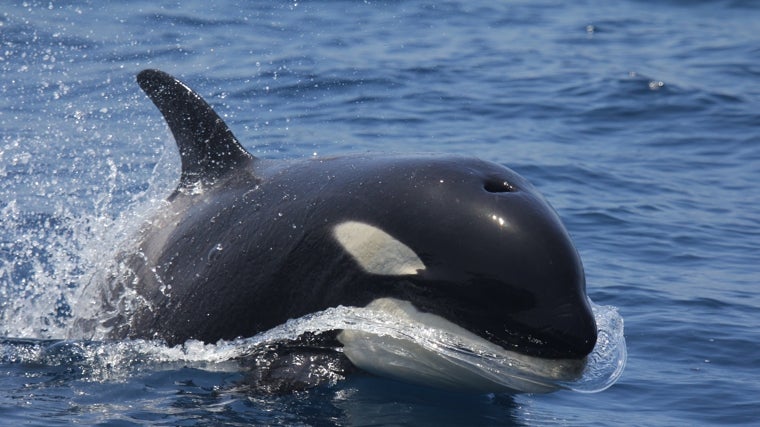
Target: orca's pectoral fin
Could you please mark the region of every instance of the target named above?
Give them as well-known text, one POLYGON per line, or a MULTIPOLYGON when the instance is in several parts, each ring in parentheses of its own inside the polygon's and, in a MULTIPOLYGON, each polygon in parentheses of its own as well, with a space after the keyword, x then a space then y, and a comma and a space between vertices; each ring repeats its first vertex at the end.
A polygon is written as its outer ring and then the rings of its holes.
POLYGON ((180 186, 186 188, 197 184, 212 185, 220 177, 230 171, 246 165, 255 158, 244 149, 218 114, 196 93, 183 83, 167 73, 157 70, 147 69, 137 74, 137 82, 163 115, 174 137, 179 149, 182 168, 180 186))

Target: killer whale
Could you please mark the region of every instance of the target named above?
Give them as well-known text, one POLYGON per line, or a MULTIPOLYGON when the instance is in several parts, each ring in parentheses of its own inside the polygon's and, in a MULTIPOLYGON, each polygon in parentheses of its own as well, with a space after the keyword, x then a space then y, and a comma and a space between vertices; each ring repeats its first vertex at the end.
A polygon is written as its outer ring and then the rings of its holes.
MULTIPOLYGON (((432 321, 498 348, 540 360, 581 361, 594 349, 598 330, 587 298, 582 262, 557 213, 529 182, 507 167, 475 158, 456 156, 402 156, 362 154, 295 161, 273 161, 252 157, 212 108, 187 85, 160 70, 144 70, 137 75, 138 84, 161 112, 174 137, 180 153, 182 176, 163 209, 140 228, 136 249, 119 255, 120 270, 112 276, 104 310, 114 313, 103 325, 110 329, 110 338, 157 338, 176 345, 191 339, 207 342, 251 336, 303 315, 338 306, 383 307, 419 321, 432 321), (143 304, 121 307, 116 299, 128 289, 143 304)), ((441 382, 384 364, 379 348, 370 348, 371 336, 344 331, 337 336, 351 362, 371 372, 426 383, 441 382)), ((533 391, 528 387, 514 387, 516 391, 533 391)))

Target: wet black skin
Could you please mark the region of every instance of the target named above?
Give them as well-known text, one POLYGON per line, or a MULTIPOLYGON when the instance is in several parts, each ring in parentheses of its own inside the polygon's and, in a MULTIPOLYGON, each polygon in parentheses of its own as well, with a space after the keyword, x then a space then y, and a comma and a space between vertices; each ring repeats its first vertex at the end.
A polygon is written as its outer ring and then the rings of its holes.
MULTIPOLYGON (((114 329, 114 337, 162 338, 173 344, 192 338, 208 342, 251 336, 297 317, 338 305, 363 306, 378 298, 391 297, 409 301, 422 311, 437 314, 505 348, 537 357, 581 359, 591 352, 596 342, 596 326, 585 293, 585 280, 581 260, 557 214, 527 181, 504 166, 472 158, 427 156, 407 157, 365 155, 289 162, 259 160, 249 155, 203 100, 172 77, 159 71, 145 70, 137 80, 165 116, 179 145, 183 167, 182 180, 167 209, 168 220, 158 220, 143 230, 139 255, 123 255, 137 278, 136 290, 154 306, 140 311, 114 329), (376 226, 411 248, 426 266, 415 274, 397 276, 366 273, 333 237, 333 228, 344 221, 357 221, 376 226)), ((119 278, 119 283, 131 283, 133 276, 119 278)))

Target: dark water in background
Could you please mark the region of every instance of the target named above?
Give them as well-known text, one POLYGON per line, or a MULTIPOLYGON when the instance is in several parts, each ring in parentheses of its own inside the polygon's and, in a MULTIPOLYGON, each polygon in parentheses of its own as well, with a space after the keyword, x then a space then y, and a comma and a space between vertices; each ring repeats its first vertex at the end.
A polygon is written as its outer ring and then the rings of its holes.
POLYGON ((760 412, 760 291, 757 284, 760 260, 760 5, 743 1, 661 2, 480 2, 294 2, 271 5, 139 2, 109 5, 43 1, 6 5, 0 13, 0 222, 0 333, 13 339, 0 342, 0 423, 133 425, 248 424, 617 425, 752 424, 760 412), (121 213, 137 207, 148 198, 169 190, 178 173, 170 137, 158 113, 133 82, 135 73, 151 66, 178 75, 207 97, 249 149, 260 157, 287 158, 369 151, 465 153, 508 165, 533 182, 560 212, 584 259, 590 297, 597 303, 617 306, 625 320, 629 356, 626 371, 615 386, 597 395, 563 391, 551 395, 461 396, 426 390, 361 375, 335 387, 275 398, 252 397, 234 390, 240 374, 205 359, 199 349, 195 363, 145 363, 119 347, 93 350, 46 339, 62 338, 68 313, 67 296, 97 267, 121 213))

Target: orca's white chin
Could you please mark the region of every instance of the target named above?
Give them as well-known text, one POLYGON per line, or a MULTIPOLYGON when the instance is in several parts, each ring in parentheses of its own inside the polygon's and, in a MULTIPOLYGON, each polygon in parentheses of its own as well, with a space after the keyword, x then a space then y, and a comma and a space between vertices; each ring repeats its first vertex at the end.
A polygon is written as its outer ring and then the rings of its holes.
POLYGON ((409 334, 388 334, 381 331, 374 333, 363 330, 344 329, 337 338, 343 345, 345 354, 357 367, 380 376, 395 378, 403 381, 452 390, 482 393, 548 393, 564 387, 560 384, 578 379, 582 375, 587 360, 547 359, 529 356, 506 350, 439 316, 418 311, 410 302, 391 298, 380 298, 369 304, 366 309, 384 313, 389 318, 408 327, 409 334))

